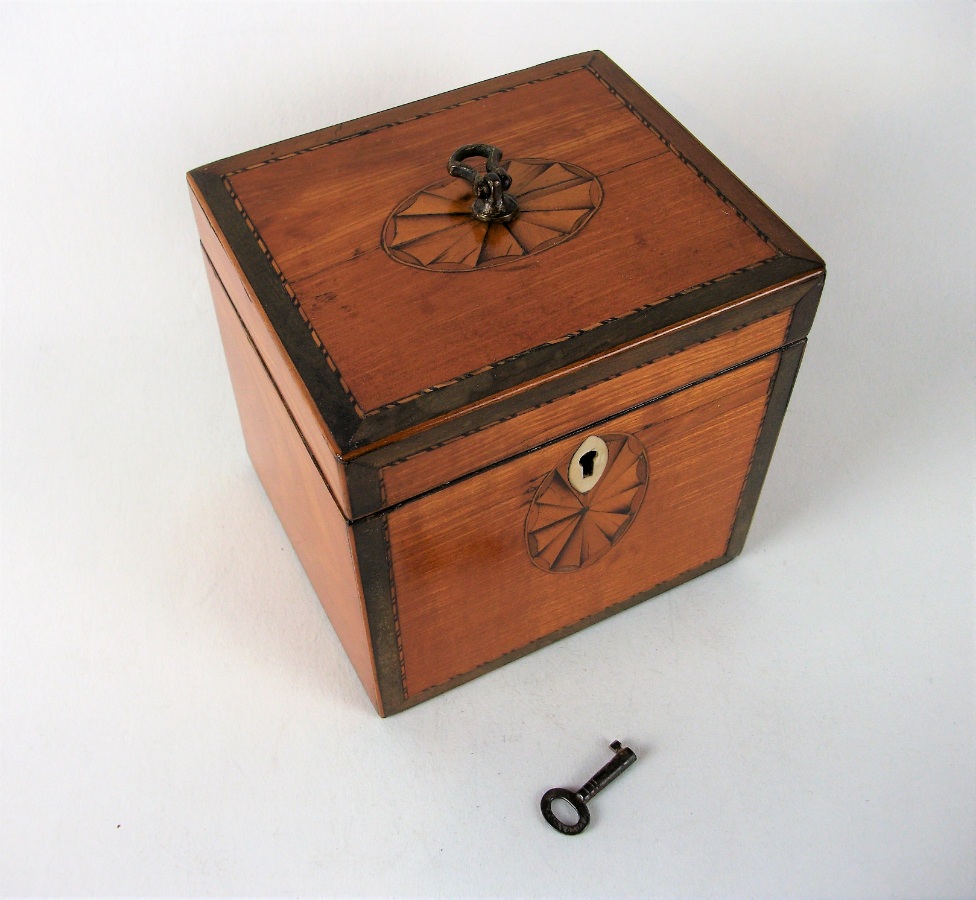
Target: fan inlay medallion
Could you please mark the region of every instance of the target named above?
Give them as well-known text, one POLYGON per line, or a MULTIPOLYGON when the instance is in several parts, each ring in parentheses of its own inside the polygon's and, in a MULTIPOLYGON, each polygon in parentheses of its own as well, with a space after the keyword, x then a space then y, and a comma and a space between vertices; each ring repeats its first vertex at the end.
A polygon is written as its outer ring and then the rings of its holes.
POLYGON ((467 272, 515 261, 544 251, 575 236, 599 208, 604 193, 596 176, 573 164, 541 159, 514 159, 504 163, 513 182, 509 191, 518 203, 518 213, 511 222, 482 222, 471 215, 471 185, 453 176, 427 186, 398 205, 388 218, 382 233, 382 246, 392 259, 413 267, 445 272, 467 272))
POLYGON ((601 435, 608 448, 608 462, 599 482, 587 493, 579 493, 568 482, 568 460, 548 474, 540 485, 530 505, 525 524, 526 545, 533 563, 539 568, 556 573, 572 572, 599 560, 623 536, 638 512, 646 492, 648 467, 642 446, 635 437, 624 435, 601 435))

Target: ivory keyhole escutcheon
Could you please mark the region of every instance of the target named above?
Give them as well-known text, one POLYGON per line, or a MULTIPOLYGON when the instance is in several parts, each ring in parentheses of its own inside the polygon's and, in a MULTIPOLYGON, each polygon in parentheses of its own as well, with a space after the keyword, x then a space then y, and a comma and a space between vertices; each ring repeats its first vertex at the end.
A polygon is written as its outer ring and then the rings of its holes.
POLYGON ((575 490, 582 494, 589 492, 597 485, 606 467, 608 460, 608 446, 603 439, 595 435, 590 435, 578 448, 571 461, 568 473, 568 481, 575 490))

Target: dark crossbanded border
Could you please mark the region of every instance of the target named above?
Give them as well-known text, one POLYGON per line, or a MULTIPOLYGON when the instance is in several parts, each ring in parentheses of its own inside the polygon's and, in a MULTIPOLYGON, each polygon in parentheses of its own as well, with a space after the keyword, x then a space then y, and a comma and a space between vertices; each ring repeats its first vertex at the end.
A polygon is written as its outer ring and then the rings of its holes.
MULTIPOLYGON (((700 314, 728 302, 824 269, 817 255, 684 128, 601 52, 569 57, 336 126, 283 144, 287 151, 262 157, 256 150, 192 171, 189 176, 213 224, 242 270, 331 431, 342 457, 359 458, 398 439, 427 429, 429 423, 506 390, 700 314), (762 238, 778 252, 771 258, 669 296, 655 299, 654 304, 531 349, 375 410, 363 411, 328 351, 327 341, 313 331, 284 276, 229 186, 228 176, 420 118, 526 84, 557 78, 584 69, 590 72, 762 238)), ((473 423, 464 414, 458 430, 470 429, 473 423)))

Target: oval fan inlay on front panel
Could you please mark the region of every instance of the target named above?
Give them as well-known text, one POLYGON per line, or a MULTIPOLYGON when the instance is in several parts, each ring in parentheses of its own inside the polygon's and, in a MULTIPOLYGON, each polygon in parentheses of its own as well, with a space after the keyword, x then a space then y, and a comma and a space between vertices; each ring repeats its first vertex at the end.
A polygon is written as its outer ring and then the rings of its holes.
POLYGON ((526 545, 533 563, 539 568, 556 573, 573 572, 598 560, 622 537, 638 512, 646 491, 648 471, 647 461, 641 444, 635 437, 626 435, 602 435, 608 450, 607 463, 598 483, 586 493, 581 493, 570 486, 568 466, 575 460, 568 460, 548 474, 540 485, 530 505, 525 524, 526 545))

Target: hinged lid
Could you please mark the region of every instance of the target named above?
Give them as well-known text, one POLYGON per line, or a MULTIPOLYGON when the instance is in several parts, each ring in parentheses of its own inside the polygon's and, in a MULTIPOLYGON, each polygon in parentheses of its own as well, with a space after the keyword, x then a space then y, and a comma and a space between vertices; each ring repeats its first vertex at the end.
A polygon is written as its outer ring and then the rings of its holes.
POLYGON ((469 418, 491 419, 485 410, 503 398, 510 416, 514 397, 533 383, 687 320, 723 312, 731 303, 818 275, 824 265, 812 251, 676 121, 603 54, 587 52, 221 161, 190 173, 191 186, 220 242, 237 265, 249 296, 260 304, 322 417, 338 456, 349 460, 401 441, 443 440, 445 421, 459 434, 469 418), (472 153, 492 158, 491 148, 469 147, 478 141, 501 149, 503 156, 476 166, 472 153), (475 190, 497 214, 473 215, 475 190), (505 193, 515 200, 517 211, 503 205, 505 193), (446 167, 455 150, 454 176, 446 167))

